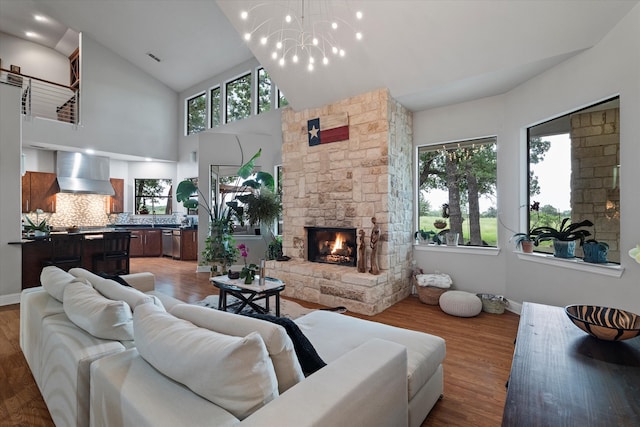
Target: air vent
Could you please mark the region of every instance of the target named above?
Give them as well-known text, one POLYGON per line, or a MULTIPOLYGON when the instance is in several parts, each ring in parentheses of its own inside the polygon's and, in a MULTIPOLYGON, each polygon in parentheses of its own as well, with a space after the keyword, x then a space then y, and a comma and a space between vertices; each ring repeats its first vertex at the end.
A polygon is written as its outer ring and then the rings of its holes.
POLYGON ((147 56, 148 56, 157 62, 161 62, 161 59, 152 53, 151 52, 147 52, 147 56))

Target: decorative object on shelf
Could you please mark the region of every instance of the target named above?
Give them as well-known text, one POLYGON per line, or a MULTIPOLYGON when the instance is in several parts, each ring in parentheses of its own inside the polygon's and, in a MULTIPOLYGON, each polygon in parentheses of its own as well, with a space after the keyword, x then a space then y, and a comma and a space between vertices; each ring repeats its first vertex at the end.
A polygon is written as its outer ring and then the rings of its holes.
POLYGON ((516 233, 511 237, 510 241, 513 240, 516 246, 516 248, 520 250, 525 253, 532 253, 534 246, 534 241, 529 233, 516 233))
POLYGON ((447 227, 447 223, 446 220, 442 219, 436 219, 433 224, 435 228, 439 229, 443 229, 447 227))
POLYGON ((504 313, 505 307, 508 306, 508 300, 502 296, 498 295, 490 294, 476 294, 482 301, 482 311, 493 314, 500 314, 504 313))
POLYGON ((580 241, 581 246, 584 244, 585 238, 591 235, 589 231, 582 228, 594 226, 592 222, 588 220, 584 220, 580 222, 569 222, 571 218, 564 218, 559 228, 555 228, 550 226, 543 226, 534 228, 530 232, 530 236, 534 236, 534 245, 538 246, 540 242, 547 241, 553 241, 554 249, 554 256, 561 258, 573 258, 575 254, 576 241, 580 241))
POLYGON ((371 252, 370 268, 369 272, 374 275, 379 275, 380 273, 377 261, 377 253, 378 243, 380 236, 380 228, 375 217, 372 217, 371 220, 373 225, 370 242, 371 252))
POLYGON ((583 259, 585 262, 602 264, 607 263, 607 257, 609 246, 606 242, 599 242, 595 240, 587 240, 583 245, 584 258, 583 259))
POLYGON ((640 263, 640 244, 633 248, 629 251, 629 256, 635 260, 636 262, 640 263))
POLYGON ((50 229, 45 218, 40 222, 39 216, 45 213, 42 209, 36 209, 35 213, 36 217, 35 223, 28 215, 23 216, 27 220, 27 224, 23 226, 24 230, 36 237, 40 237, 49 234, 50 229))
POLYGON ((331 57, 341 58, 346 55, 345 46, 346 41, 341 39, 349 38, 358 41, 362 39, 362 34, 356 26, 363 17, 362 11, 356 11, 354 16, 347 3, 343 5, 336 2, 301 0, 297 2, 288 2, 288 6, 283 5, 283 15, 273 14, 274 8, 270 2, 256 2, 250 9, 242 11, 240 17, 247 25, 243 38, 248 44, 254 40, 272 51, 271 58, 281 66, 290 64, 294 66, 304 62, 309 72, 313 71, 317 62, 327 66, 331 57))
POLYGON ((449 232, 445 234, 445 239, 447 247, 448 246, 458 246, 459 238, 459 233, 449 231, 449 232))
POLYGON ((620 309, 589 305, 570 305, 565 307, 565 312, 572 322, 578 327, 590 335, 601 340, 612 341, 619 341, 633 338, 640 335, 640 316, 630 312, 620 309))
POLYGON ((358 255, 357 264, 357 271, 360 273, 366 273, 366 253, 365 234, 364 230, 360 229, 358 233, 359 233, 358 255))
POLYGON ((240 277, 240 272, 238 271, 233 271, 229 270, 228 273, 229 280, 230 279, 239 279, 240 277))

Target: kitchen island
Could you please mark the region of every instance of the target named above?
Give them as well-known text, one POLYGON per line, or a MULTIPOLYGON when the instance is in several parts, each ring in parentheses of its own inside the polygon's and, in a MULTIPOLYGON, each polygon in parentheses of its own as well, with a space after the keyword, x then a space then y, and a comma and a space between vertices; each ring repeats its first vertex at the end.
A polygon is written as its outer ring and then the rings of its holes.
MULTIPOLYGON (((51 249, 52 245, 51 238, 55 238, 55 234, 71 234, 71 233, 61 232, 59 233, 54 233, 50 236, 40 238, 24 239, 18 243, 22 245, 22 289, 40 286, 40 276, 43 266, 44 261, 51 258, 52 251, 51 249)), ((73 233, 83 235, 82 246, 82 268, 91 271, 93 270, 93 256, 103 254, 103 236, 107 233, 111 233, 115 231, 124 231, 110 228, 73 233)))

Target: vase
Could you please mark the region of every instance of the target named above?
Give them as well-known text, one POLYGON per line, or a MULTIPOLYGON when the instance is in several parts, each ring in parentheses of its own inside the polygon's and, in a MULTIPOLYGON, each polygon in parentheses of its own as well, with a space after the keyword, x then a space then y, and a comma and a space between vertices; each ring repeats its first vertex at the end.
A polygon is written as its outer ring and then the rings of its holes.
POLYGON ((575 258, 575 251, 576 241, 566 241, 554 240, 553 244, 554 246, 554 256, 560 258, 575 258))
POLYGON ((459 233, 451 232, 450 232, 445 235, 446 246, 458 246, 459 238, 459 233))
POLYGON ((534 244, 533 241, 528 240, 524 240, 520 242, 522 252, 527 253, 532 253, 534 248, 534 244))
POLYGON ((588 242, 583 245, 584 258, 582 259, 586 262, 603 264, 608 262, 607 259, 608 250, 609 248, 607 243, 601 242, 588 242))
POLYGON ((244 284, 252 284, 254 280, 254 274, 250 273, 245 276, 244 284))

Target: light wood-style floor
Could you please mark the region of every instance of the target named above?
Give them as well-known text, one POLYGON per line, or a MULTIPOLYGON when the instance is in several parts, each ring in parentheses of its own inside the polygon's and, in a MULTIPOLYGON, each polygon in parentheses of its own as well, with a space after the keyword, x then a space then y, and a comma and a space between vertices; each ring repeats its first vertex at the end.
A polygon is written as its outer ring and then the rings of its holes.
MULTIPOLYGON (((459 318, 447 315, 436 306, 430 306, 420 303, 417 297, 409 297, 372 318, 352 313, 347 314, 387 324, 441 336, 446 340, 447 352, 444 364, 444 397, 438 402, 425 421, 422 426, 500 426, 506 394, 505 384, 508 379, 519 316, 508 312, 501 315, 482 313, 474 318, 459 318)), ((0 426, 54 426, 19 346, 19 305, 0 307, 0 426)), ((156 289, 187 302, 195 302, 208 295, 216 293, 208 281, 209 273, 196 273, 196 262, 184 262, 163 258, 139 258, 131 260, 131 272, 152 271, 156 276, 156 289)), ((295 300, 300 304, 311 308, 320 307, 315 304, 295 300)))

